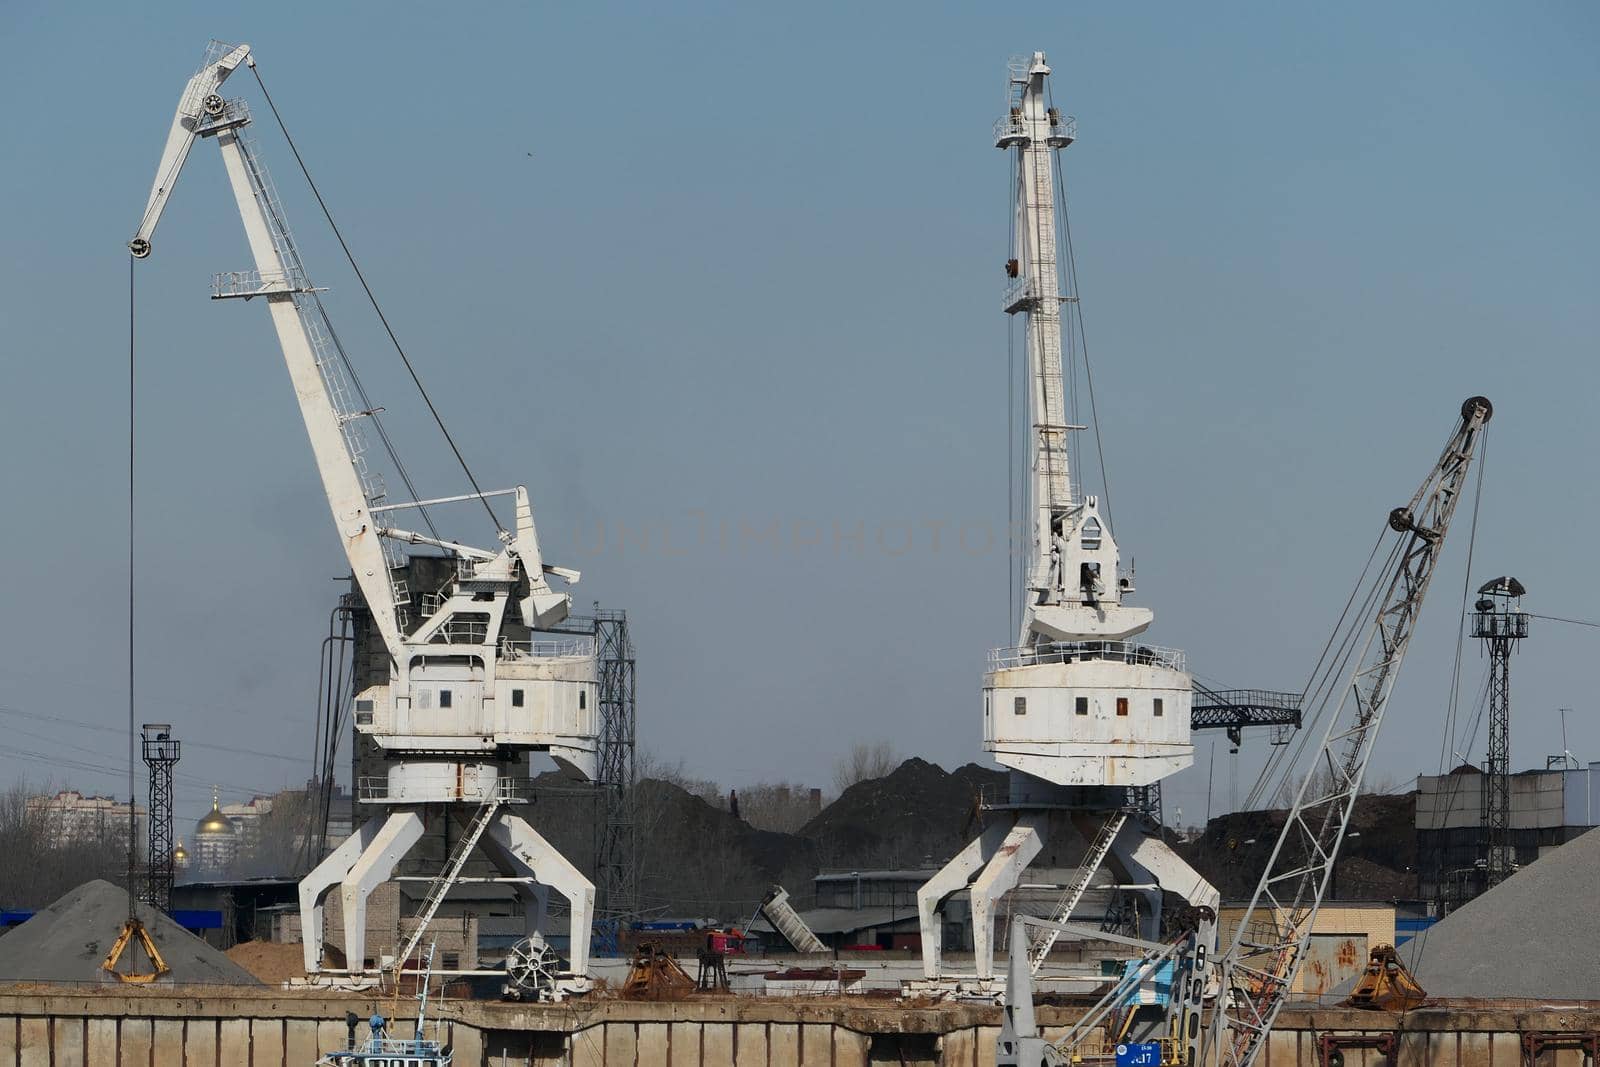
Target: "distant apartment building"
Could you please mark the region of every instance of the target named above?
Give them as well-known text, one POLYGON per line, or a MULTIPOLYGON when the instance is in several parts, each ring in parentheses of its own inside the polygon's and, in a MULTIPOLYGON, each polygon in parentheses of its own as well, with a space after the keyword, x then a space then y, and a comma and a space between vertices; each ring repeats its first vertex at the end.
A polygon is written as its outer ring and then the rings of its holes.
POLYGON ((237 841, 236 851, 239 855, 249 856, 255 854, 264 830, 264 820, 273 811, 275 797, 256 795, 247 802, 220 806, 219 812, 234 824, 237 841))
MULTIPOLYGON (((121 842, 125 847, 130 826, 130 805, 108 796, 85 795, 73 790, 65 790, 50 796, 34 796, 26 799, 26 810, 29 815, 41 819, 51 840, 63 844, 78 844, 112 841, 121 842)), ((136 805, 132 810, 136 841, 143 841, 146 829, 146 809, 136 805)))

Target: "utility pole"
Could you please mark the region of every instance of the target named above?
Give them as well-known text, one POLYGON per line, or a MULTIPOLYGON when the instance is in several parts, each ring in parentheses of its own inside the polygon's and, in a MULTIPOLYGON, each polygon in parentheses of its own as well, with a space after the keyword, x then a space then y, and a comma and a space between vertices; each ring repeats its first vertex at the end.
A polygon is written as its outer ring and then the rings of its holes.
POLYGON ((148 768, 149 776, 147 876, 142 900, 163 912, 170 909, 172 888, 174 883, 173 798, 172 788, 173 770, 181 755, 181 743, 171 737, 171 724, 145 723, 141 729, 143 759, 148 768))
POLYGON ((1509 660, 1519 641, 1528 635, 1528 615, 1518 609, 1526 588, 1516 578, 1501 576, 1481 586, 1472 621, 1472 636, 1485 642, 1490 659, 1489 703, 1490 727, 1484 782, 1483 851, 1485 862, 1485 890, 1494 888, 1510 874, 1514 866, 1514 852, 1510 839, 1510 751, 1509 728, 1510 713, 1509 660))

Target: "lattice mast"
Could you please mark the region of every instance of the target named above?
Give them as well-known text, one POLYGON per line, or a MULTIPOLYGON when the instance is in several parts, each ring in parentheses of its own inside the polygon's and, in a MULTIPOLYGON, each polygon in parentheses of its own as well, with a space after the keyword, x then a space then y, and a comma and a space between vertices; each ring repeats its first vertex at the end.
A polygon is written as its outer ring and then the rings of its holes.
POLYGON ((171 724, 145 723, 142 728, 142 757, 148 768, 148 864, 143 901, 165 912, 171 908, 171 894, 175 879, 173 816, 173 770, 181 755, 181 742, 171 737, 171 724))
POLYGON ((1330 716, 1321 747, 1302 782, 1251 903, 1239 921, 1233 945, 1220 959, 1222 986, 1208 1036, 1206 1059, 1221 1067, 1247 1067, 1256 1058, 1301 966, 1318 910, 1328 889, 1338 848, 1343 839, 1386 708, 1483 428, 1493 412, 1488 400, 1476 396, 1463 403, 1460 421, 1436 464, 1407 506, 1392 510, 1387 522, 1403 538, 1364 646, 1340 703, 1330 716))
POLYGON ((597 915, 616 920, 638 914, 638 896, 637 829, 634 813, 636 774, 636 661, 625 611, 601 611, 597 605, 594 619, 599 680, 600 735, 596 783, 601 811, 596 822, 596 857, 597 915))
POLYGON ((1489 682, 1488 701, 1490 724, 1484 780, 1483 835, 1482 851, 1485 861, 1485 889, 1495 887, 1514 870, 1514 852, 1510 839, 1510 660, 1521 639, 1527 637, 1529 615, 1518 609, 1526 588, 1514 577, 1499 577, 1481 586, 1472 619, 1472 636, 1483 641, 1489 656, 1489 682))

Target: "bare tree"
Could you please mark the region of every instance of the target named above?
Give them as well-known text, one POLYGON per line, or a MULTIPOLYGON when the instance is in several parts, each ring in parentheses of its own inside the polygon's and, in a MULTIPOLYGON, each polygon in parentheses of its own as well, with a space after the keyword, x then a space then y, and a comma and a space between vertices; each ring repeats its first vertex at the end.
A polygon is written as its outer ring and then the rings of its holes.
POLYGON ((896 768, 898 758, 891 744, 887 741, 881 740, 873 743, 859 742, 842 758, 835 764, 834 783, 837 792, 841 794, 850 787, 860 782, 885 777, 896 768))
POLYGON ((5 863, 0 864, 0 897, 8 906, 28 908, 48 905, 72 888, 97 877, 120 885, 126 884, 128 832, 123 826, 104 827, 92 837, 63 836, 43 810, 28 806, 28 798, 36 792, 20 781, 0 792, 0 855, 5 855, 5 863))
POLYGON ((780 782, 776 783, 756 783, 739 789, 740 815, 747 824, 758 829, 789 833, 795 833, 816 814, 810 789, 797 783, 780 782))
POLYGON ((725 807, 725 796, 720 785, 714 780, 696 777, 688 772, 682 759, 674 763, 670 763, 650 751, 641 750, 637 756, 636 769, 636 780, 640 782, 651 780, 666 782, 704 800, 715 807, 725 807))

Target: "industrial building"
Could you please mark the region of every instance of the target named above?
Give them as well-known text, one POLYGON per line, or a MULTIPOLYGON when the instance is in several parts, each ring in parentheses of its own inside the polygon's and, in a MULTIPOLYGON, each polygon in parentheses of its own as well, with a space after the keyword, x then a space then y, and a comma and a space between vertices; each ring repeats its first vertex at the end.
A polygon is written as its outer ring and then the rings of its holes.
MULTIPOLYGON (((1397 904, 1387 902, 1350 901, 1325 901, 1316 912, 1303 965, 1294 978, 1290 992, 1297 995, 1318 996, 1329 992, 1360 974, 1368 961, 1370 950, 1380 945, 1395 945, 1397 937, 1397 904)), ((1219 911, 1218 922, 1219 937, 1225 944, 1232 941, 1247 910, 1248 902, 1225 902, 1219 911)), ((1287 909, 1279 908, 1273 912, 1273 921, 1284 922, 1287 909)))
MULTIPOLYGON (((1465 763, 1443 776, 1419 776, 1415 820, 1418 847, 1419 893, 1425 899, 1441 902, 1448 910, 1485 891, 1483 871, 1488 778, 1480 768, 1465 763)), ((1515 866, 1526 866, 1600 824, 1600 761, 1578 766, 1564 757, 1553 766, 1509 775, 1508 843, 1515 866)))

